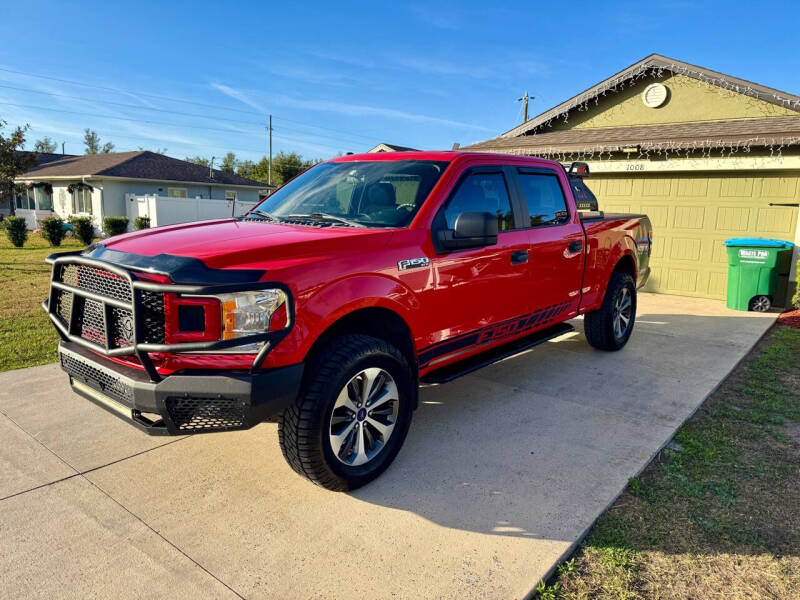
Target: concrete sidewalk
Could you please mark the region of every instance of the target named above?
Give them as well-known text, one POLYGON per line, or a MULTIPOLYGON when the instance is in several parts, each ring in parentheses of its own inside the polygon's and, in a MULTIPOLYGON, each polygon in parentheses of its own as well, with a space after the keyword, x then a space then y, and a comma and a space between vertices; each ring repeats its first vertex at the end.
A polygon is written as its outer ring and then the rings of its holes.
POLYGON ((728 311, 721 302, 642 293, 636 329, 629 344, 619 353, 602 353, 587 346, 578 321, 576 332, 444 386, 424 388, 407 442, 394 465, 375 482, 351 494, 330 493, 296 476, 282 460, 274 424, 263 424, 250 431, 180 438, 151 438, 68 391, 66 377, 55 364, 0 374, 0 597, 161 597, 166 596, 276 598, 523 598, 584 533, 588 527, 774 322, 776 316, 728 311))

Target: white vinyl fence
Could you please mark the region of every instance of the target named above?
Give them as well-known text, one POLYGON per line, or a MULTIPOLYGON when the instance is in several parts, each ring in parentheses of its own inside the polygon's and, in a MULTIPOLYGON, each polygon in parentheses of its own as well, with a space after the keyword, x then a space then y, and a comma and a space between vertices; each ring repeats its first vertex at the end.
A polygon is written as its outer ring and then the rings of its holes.
POLYGON ((149 216, 151 227, 196 221, 235 217, 243 215, 257 203, 232 200, 193 198, 176 198, 163 196, 126 194, 126 212, 132 229, 135 218, 142 216, 149 216))

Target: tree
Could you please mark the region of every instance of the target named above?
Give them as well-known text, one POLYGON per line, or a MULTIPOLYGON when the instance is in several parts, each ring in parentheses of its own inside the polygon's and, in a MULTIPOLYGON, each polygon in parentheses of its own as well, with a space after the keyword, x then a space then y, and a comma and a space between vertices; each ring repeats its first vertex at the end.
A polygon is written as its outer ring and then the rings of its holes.
POLYGON ((140 151, 151 151, 155 153, 160 154, 166 155, 168 151, 167 147, 162 148, 158 147, 156 149, 152 150, 139 146, 138 149, 140 151))
POLYGON ((114 149, 114 145, 113 142, 108 142, 101 146, 101 142, 100 138, 96 132, 86 127, 84 138, 85 150, 85 154, 111 153, 114 149))
POLYGON ((57 150, 57 143, 49 137, 47 136, 43 138, 36 141, 33 148, 33 152, 44 153, 55 153, 57 150))
POLYGON ((229 151, 223 158, 219 168, 220 171, 231 174, 235 173, 236 167, 238 162, 234 153, 229 151))
POLYGON ((280 185, 291 179, 307 168, 301 156, 295 152, 287 153, 282 151, 273 157, 273 175, 277 175, 278 181, 273 176, 273 183, 280 185))
POLYGON ((32 168, 36 160, 29 155, 18 152, 23 148, 25 141, 25 134, 29 126, 17 127, 6 136, 3 131, 7 123, 0 119, 0 204, 10 202, 10 212, 13 216, 15 211, 14 194, 14 178, 32 168))
MULTIPOLYGON (((269 163, 267 157, 263 157, 258 163, 254 164, 250 173, 249 177, 257 181, 267 183, 269 179, 268 175, 269 173, 269 163)), ((274 174, 274 168, 273 171, 273 183, 275 179, 274 174)))
POLYGON ((211 164, 211 159, 199 156, 195 156, 193 157, 185 157, 184 159, 185 161, 205 167, 209 167, 211 164))
POLYGON ((255 162, 248 160, 239 161, 236 168, 236 174, 242 177, 249 178, 253 178, 253 172, 255 168, 255 162))

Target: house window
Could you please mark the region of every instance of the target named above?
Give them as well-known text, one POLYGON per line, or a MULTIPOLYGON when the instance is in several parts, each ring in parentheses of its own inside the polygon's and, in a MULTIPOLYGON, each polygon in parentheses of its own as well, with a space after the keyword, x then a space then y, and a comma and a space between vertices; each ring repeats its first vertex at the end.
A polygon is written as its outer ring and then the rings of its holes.
POLYGON ((175 198, 186 198, 188 197, 186 188, 174 188, 170 187, 168 190, 168 197, 175 198))
POLYGON ((72 194, 73 198, 73 213, 83 213, 92 214, 92 190, 82 187, 74 190, 72 194))
POLYGON ((226 190, 225 193, 225 199, 228 200, 232 200, 236 201, 238 198, 238 192, 234 191, 226 190))
POLYGON ((43 188, 29 188, 17 196, 17 209, 30 210, 52 211, 52 195, 47 193, 43 188))

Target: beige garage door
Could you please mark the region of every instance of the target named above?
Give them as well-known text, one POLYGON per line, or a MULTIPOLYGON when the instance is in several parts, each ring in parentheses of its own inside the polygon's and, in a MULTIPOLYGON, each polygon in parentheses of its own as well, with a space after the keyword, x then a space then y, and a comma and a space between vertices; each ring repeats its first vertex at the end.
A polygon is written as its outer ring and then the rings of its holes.
POLYGON ((724 299, 726 294, 727 274, 727 260, 723 241, 729 238, 752 236, 794 240, 798 216, 798 207, 771 207, 768 203, 796 203, 800 194, 800 173, 776 175, 752 170, 745 175, 712 172, 695 174, 621 175, 593 175, 587 182, 598 198, 601 211, 646 213, 653 223, 654 237, 651 280, 646 289, 663 293, 724 299))

